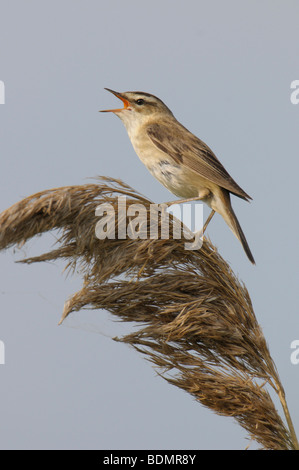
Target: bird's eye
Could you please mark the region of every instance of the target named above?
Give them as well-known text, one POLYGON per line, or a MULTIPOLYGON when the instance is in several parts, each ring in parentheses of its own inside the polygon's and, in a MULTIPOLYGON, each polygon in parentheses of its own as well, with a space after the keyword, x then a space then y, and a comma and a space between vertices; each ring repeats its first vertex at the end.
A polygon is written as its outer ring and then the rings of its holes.
POLYGON ((137 106, 138 104, 139 106, 144 104, 144 100, 142 99, 137 99, 136 102, 137 106))

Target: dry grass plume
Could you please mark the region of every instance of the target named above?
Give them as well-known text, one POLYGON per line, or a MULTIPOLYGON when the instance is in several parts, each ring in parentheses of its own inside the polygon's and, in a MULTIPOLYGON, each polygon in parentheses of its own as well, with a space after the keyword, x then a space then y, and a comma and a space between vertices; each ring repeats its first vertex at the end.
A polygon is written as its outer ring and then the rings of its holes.
MULTIPOLYGON (((206 238, 200 250, 188 251, 184 249, 184 239, 109 239, 99 240, 95 235, 95 226, 98 220, 95 214, 96 207, 103 203, 111 203, 117 215, 118 208, 117 196, 125 194, 127 205, 141 203, 146 206, 148 214, 151 202, 120 181, 102 177, 98 182, 79 186, 71 186, 42 191, 18 202, 0 215, 0 250, 22 244, 38 234, 55 229, 60 229, 60 236, 57 248, 39 256, 22 260, 28 263, 64 258, 68 267, 82 270, 83 280, 82 289, 67 300, 61 321, 72 312, 85 308, 105 309, 124 321, 140 322, 140 330, 117 340, 130 344, 149 359, 168 382, 188 392, 203 405, 221 415, 233 417, 263 449, 299 449, 298 444, 285 399, 285 394, 265 339, 256 318, 247 289, 237 278, 212 244, 206 238), (268 392, 269 386, 278 394, 285 416, 285 423, 278 413, 268 392)), ((124 222, 116 217, 117 225, 124 222)))

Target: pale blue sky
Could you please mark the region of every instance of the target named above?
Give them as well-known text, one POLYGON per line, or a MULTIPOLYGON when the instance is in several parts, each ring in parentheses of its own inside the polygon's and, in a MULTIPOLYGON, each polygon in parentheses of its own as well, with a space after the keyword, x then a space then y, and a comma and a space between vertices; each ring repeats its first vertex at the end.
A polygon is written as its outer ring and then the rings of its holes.
MULTIPOLYGON (((233 197, 233 204, 257 263, 252 267, 239 244, 219 216, 215 216, 209 227, 208 234, 247 287, 285 388, 292 417, 299 434, 298 383, 299 365, 291 365, 291 342, 299 339, 298 316, 298 136, 299 106, 290 103, 291 82, 299 78, 299 5, 297 1, 255 0, 246 2, 238 0, 137 1, 27 0, 1 3, 0 32, 0 79, 5 83, 5 104, 0 106, 1 211, 28 195, 47 188, 88 182, 87 178, 104 175, 120 178, 156 202, 172 200, 173 196, 152 177, 134 153, 122 123, 114 116, 97 112, 115 105, 117 99, 103 89, 107 87, 120 91, 142 90, 159 96, 183 124, 207 143, 241 187, 253 197, 251 205, 233 197)), ((22 448, 175 449, 243 449, 248 445, 245 432, 231 419, 219 417, 195 402, 191 396, 165 383, 145 360, 129 347, 112 341, 109 337, 129 330, 114 323, 111 316, 102 312, 84 313, 73 316, 61 327, 57 326, 66 298, 81 287, 80 276, 65 277, 62 263, 25 266, 13 263, 23 256, 48 250, 55 241, 54 235, 46 235, 20 250, 10 250, 1 255, 0 288, 0 339, 5 345, 5 365, 0 365, 1 386, 0 397, 0 446, 4 449, 22 448)))

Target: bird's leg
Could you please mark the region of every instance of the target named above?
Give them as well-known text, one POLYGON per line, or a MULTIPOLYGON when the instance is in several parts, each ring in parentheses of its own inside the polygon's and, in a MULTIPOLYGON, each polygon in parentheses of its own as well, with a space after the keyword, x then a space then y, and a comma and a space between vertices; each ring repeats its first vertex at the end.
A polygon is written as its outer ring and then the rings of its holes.
POLYGON ((180 199, 164 203, 161 203, 165 206, 168 207, 174 204, 179 204, 196 201, 206 199, 210 194, 210 190, 206 188, 202 190, 201 190, 198 195, 199 196, 185 199, 180 199))
POLYGON ((182 199, 178 199, 173 201, 162 203, 164 205, 168 207, 174 204, 178 204, 190 202, 198 200, 202 200, 202 197, 195 197, 197 198, 192 197, 194 198, 182 199))
MULTIPOLYGON (((211 194, 210 190, 206 188, 204 188, 204 189, 200 191, 198 196, 186 199, 180 200, 181 199, 160 204, 162 208, 162 212, 163 214, 166 209, 166 208, 174 204, 178 204, 195 201, 207 199, 211 194)), ((203 227, 199 232, 199 237, 203 236, 209 224, 215 213, 215 210, 212 209, 203 227)))
POLYGON ((201 237, 204 234, 206 229, 212 218, 215 213, 215 210, 212 209, 205 223, 201 232, 201 237))
POLYGON ((190 250, 196 250, 201 248, 202 246, 203 240, 203 236, 208 225, 212 218, 215 213, 215 210, 212 209, 202 229, 194 233, 194 242, 190 244, 185 244, 185 249, 190 250))

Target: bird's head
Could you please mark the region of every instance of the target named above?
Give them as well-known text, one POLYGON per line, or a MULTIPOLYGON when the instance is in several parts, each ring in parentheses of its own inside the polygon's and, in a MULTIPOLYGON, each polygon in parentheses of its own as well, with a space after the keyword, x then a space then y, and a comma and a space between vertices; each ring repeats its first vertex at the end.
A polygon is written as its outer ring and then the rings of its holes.
POLYGON ((169 109, 160 99, 155 96, 148 93, 140 92, 136 91, 132 92, 126 92, 120 93, 107 88, 104 89, 112 93, 122 101, 125 107, 121 108, 105 110, 101 112, 112 112, 118 116, 123 122, 127 128, 131 127, 133 125, 139 125, 147 121, 150 117, 160 115, 168 115, 173 116, 172 112, 169 109))

